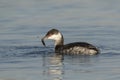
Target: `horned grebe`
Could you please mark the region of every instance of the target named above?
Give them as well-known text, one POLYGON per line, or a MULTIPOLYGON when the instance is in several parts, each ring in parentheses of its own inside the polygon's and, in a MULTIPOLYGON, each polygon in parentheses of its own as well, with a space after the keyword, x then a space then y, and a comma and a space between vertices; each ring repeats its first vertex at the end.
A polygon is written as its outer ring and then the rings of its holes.
POLYGON ((88 43, 84 42, 77 42, 71 43, 64 45, 64 39, 62 34, 60 34, 62 33, 58 31, 60 30, 55 29, 51 29, 51 30, 47 32, 47 33, 41 40, 44 46, 46 46, 44 40, 47 39, 51 39, 55 41, 55 51, 56 53, 65 54, 74 54, 89 55, 95 55, 99 53, 99 49, 98 49, 94 46, 88 43))

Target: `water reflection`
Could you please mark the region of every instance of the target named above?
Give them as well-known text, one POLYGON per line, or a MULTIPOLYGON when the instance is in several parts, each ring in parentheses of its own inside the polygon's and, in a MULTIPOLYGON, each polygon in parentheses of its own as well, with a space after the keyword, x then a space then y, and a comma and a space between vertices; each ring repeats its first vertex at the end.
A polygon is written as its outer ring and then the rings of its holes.
POLYGON ((64 71, 63 66, 64 68, 63 60, 63 56, 61 55, 54 55, 50 56, 49 57, 47 56, 43 56, 43 69, 44 67, 43 72, 44 80, 62 80, 62 74, 64 74, 64 73, 63 69, 64 71))
POLYGON ((52 56, 44 55, 43 58, 43 72, 44 80, 63 80, 63 78, 65 78, 66 73, 71 75, 75 75, 71 73, 73 73, 77 72, 79 74, 91 72, 92 71, 87 69, 91 67, 92 67, 95 62, 97 58, 97 56, 88 56, 72 55, 63 55, 65 56, 61 55, 57 55, 53 54, 52 56))

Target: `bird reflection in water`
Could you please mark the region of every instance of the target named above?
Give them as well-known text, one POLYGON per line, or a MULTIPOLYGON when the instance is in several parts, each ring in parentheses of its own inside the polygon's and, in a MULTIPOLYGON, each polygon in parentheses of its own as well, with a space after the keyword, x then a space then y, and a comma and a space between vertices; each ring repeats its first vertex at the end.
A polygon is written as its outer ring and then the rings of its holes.
POLYGON ((44 56, 43 59, 43 69, 44 67, 43 72, 44 80, 62 80, 62 77, 64 73, 63 69, 64 71, 63 66, 64 68, 63 60, 63 56, 61 55, 54 55, 50 56, 44 56))
MULTIPOLYGON (((66 74, 67 76, 66 72, 69 71, 69 69, 66 71, 66 69, 64 68, 68 67, 70 68, 70 71, 72 70, 73 72, 75 71, 79 71, 79 73, 87 73, 92 71, 87 69, 89 68, 88 67, 95 65, 92 63, 94 63, 99 60, 97 57, 98 56, 84 56, 80 55, 82 56, 74 55, 70 56, 72 55, 61 55, 53 54, 52 56, 44 55, 43 58, 43 72, 44 80, 63 80, 65 77, 66 74), (63 63, 68 63, 66 64, 63 63), (69 66, 70 64, 71 66, 69 66), (69 67, 71 67, 73 68, 71 68, 69 67), (79 67, 76 67, 77 66, 79 67)), ((71 74, 73 73, 71 73, 69 73, 71 74)))

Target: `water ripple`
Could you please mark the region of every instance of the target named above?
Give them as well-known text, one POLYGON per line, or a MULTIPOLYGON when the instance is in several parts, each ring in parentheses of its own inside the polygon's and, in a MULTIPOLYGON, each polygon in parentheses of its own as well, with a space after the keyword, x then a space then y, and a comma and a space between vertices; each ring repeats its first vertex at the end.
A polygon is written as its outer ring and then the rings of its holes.
POLYGON ((36 57, 41 55, 46 54, 49 52, 50 54, 52 51, 52 49, 50 48, 45 48, 37 46, 9 46, 11 47, 5 46, 3 47, 2 45, 0 48, 0 57, 25 57, 30 56, 28 57, 32 56, 30 57, 36 57))
MULTIPOLYGON (((31 57, 35 57, 47 54, 47 55, 51 55, 49 54, 54 53, 54 48, 52 47, 48 47, 44 48, 46 47, 34 46, 0 46, 0 57, 28 57, 26 56, 31 57)), ((101 53, 100 55, 108 55, 113 56, 114 55, 115 56, 120 55, 120 51, 119 47, 115 48, 116 47, 106 46, 99 46, 101 53)))

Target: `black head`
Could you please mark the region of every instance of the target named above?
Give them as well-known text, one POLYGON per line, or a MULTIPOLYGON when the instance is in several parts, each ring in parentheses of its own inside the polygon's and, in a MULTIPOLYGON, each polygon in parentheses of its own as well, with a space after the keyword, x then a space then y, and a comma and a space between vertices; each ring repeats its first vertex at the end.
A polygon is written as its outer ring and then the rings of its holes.
POLYGON ((48 39, 57 40, 60 38, 61 38, 61 32, 60 34, 59 30, 55 29, 52 29, 47 32, 47 33, 41 40, 44 46, 45 46, 45 44, 44 39, 48 39))
POLYGON ((48 31, 46 35, 47 36, 49 37, 51 35, 58 34, 60 32, 56 29, 52 29, 48 31))

